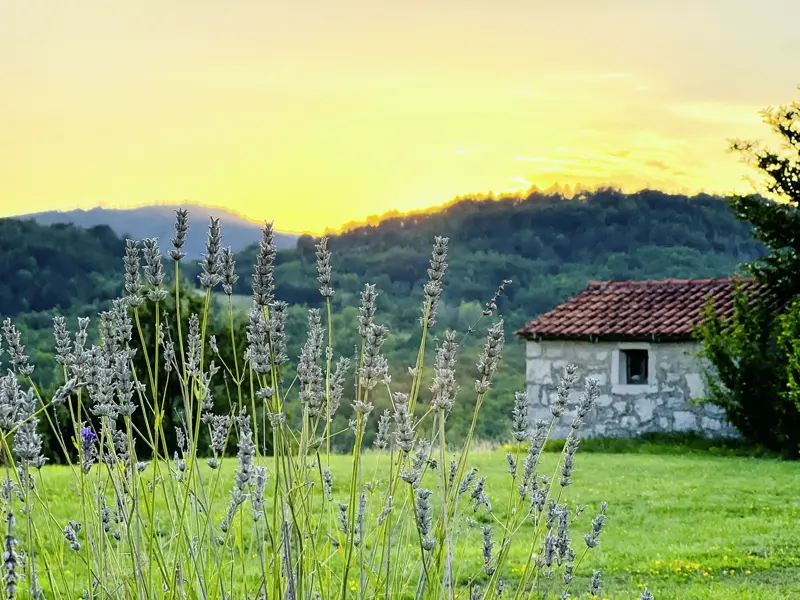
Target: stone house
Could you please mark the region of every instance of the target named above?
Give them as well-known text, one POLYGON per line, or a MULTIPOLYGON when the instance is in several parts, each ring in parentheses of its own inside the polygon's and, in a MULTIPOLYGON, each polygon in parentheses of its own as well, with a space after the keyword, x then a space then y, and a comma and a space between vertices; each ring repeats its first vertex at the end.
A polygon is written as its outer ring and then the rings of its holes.
MULTIPOLYGON (((692 402, 705 396, 705 387, 698 355, 700 346, 691 333, 709 296, 722 316, 731 314, 733 308, 732 279, 678 280, 658 281, 590 282, 582 292, 527 324, 516 333, 526 340, 527 387, 532 419, 550 419, 549 406, 556 398, 556 388, 566 365, 572 363, 578 367, 581 383, 586 375, 599 379, 600 393, 597 406, 586 419, 585 436, 632 436, 647 432, 694 431, 710 435, 737 435, 717 406, 692 402)), ((571 419, 568 413, 562 417, 553 433, 554 437, 565 437, 571 419)))

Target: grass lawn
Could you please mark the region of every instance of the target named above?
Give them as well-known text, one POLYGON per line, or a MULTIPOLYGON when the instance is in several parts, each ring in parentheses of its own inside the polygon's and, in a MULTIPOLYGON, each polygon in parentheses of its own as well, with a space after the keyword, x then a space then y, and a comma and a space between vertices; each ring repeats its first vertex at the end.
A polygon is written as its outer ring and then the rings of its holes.
MULTIPOLYGON (((764 459, 694 455, 675 455, 578 453, 575 482, 562 497, 571 504, 589 505, 573 529, 574 548, 583 550, 582 536, 602 499, 609 502, 609 518, 599 546, 581 566, 575 591, 585 590, 591 568, 603 568, 605 598, 636 599, 640 586, 647 584, 657 600, 686 600, 716 598, 728 600, 759 600, 800 597, 800 464, 764 459)), ((46 490, 53 512, 62 524, 81 515, 69 470, 62 467, 45 467, 39 480, 39 490, 46 490)), ((488 479, 487 489, 492 500, 494 516, 502 522, 506 508, 501 498, 507 495, 509 478, 503 452, 473 454, 471 463, 488 479)), ((481 568, 480 527, 466 528, 459 541, 458 563, 463 575, 481 568)), ((334 495, 342 499, 346 488, 348 457, 336 457, 334 465, 334 495)), ((364 456, 365 479, 384 477, 378 468, 384 459, 372 453, 364 456)), ((513 579, 523 562, 523 545, 518 543, 506 579, 513 579)), ((548 452, 544 457, 542 473, 550 473, 557 455, 548 452)), ((380 510, 378 497, 369 501, 372 518, 380 510)), ((224 510, 228 487, 220 490, 218 506, 224 510)), ((227 460, 226 477, 231 474, 236 460, 227 460)), ((62 540, 52 540, 55 553, 62 540)), ((481 516, 478 520, 486 523, 493 518, 481 516)), ((419 551, 410 543, 409 552, 419 551)), ((435 479, 425 483, 435 487, 435 479)))

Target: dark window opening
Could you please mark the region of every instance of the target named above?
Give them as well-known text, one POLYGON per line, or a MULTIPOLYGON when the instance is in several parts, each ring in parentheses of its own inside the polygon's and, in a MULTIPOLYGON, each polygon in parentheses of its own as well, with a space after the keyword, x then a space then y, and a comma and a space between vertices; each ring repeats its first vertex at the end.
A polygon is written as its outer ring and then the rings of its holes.
POLYGON ((625 368, 623 372, 623 382, 632 385, 642 385, 648 383, 648 351, 643 349, 630 349, 621 351, 624 359, 623 362, 625 368))

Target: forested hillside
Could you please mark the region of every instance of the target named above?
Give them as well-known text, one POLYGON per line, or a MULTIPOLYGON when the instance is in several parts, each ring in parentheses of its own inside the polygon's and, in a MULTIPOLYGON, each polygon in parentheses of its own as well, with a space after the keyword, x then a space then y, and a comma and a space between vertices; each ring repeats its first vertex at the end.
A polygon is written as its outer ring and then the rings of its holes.
MULTIPOLYGON (((396 387, 403 390, 421 338, 418 324, 432 241, 437 234, 450 238, 449 262, 433 338, 450 328, 465 333, 481 318, 483 307, 503 280, 512 280, 498 304, 506 323, 507 345, 500 374, 486 402, 489 413, 509 410, 514 391, 524 388, 524 352, 511 333, 532 318, 582 289, 590 279, 625 279, 726 276, 761 253, 761 246, 752 240, 749 225, 737 220, 726 200, 709 196, 690 197, 647 191, 629 196, 609 189, 569 198, 539 194, 521 198, 459 200, 439 211, 384 219, 377 224, 355 227, 330 239, 333 262, 335 352, 350 357, 360 340, 357 331, 357 305, 365 282, 378 285, 377 321, 390 327, 391 334, 384 349, 396 387)), ((52 360, 51 316, 55 314, 95 316, 103 303, 121 288, 124 242, 105 226, 86 230, 60 225, 47 227, 28 221, 0 220, 0 316, 14 316, 25 332, 32 358, 46 365, 38 372, 47 386, 57 377, 52 360)), ((277 298, 291 304, 286 327, 290 355, 296 358, 305 339, 307 308, 321 305, 315 263, 314 238, 303 235, 295 248, 278 251, 276 272, 277 298)), ((474 333, 462 340, 460 383, 462 392, 451 416, 451 436, 464 435, 471 411, 474 365, 488 321, 484 319, 474 333)), ((234 306, 247 307, 256 248, 252 246, 235 255, 240 278, 235 290, 234 306)), ((478 424, 477 434, 484 438, 504 439, 507 420, 488 419, 478 424)), ((227 301, 222 294, 214 326, 221 347, 229 340, 227 301)), ((188 259, 181 264, 187 286, 197 283, 197 263, 188 259)), ((237 340, 245 340, 246 313, 241 309, 235 323, 237 340)), ((202 244, 206 230, 193 227, 189 234, 195 244, 202 244)), ((166 217, 154 231, 169 229, 172 219, 166 217)), ((167 255, 170 241, 161 237, 162 252, 167 255)), ((341 415, 341 430, 347 430, 346 410, 341 415)), ((222 225, 223 247, 231 237, 222 225)), ((376 398, 378 411, 386 402, 376 398)), ((217 396, 224 402, 225 389, 217 396)))
POLYGON ((66 311, 76 306, 112 298, 119 293, 122 287, 117 275, 121 272, 121 258, 124 252, 125 243, 108 226, 98 226, 86 229, 60 224, 45 226, 27 220, 11 219, 0 219, 0 315, 9 316, 24 312, 48 310, 59 307, 66 311))
MULTIPOLYGON (((736 219, 725 199, 704 195, 689 197, 646 190, 629 196, 613 190, 602 190, 569 200, 557 196, 538 194, 523 198, 461 200, 440 211, 389 218, 378 224, 358 227, 332 238, 329 246, 334 254, 339 303, 349 303, 363 281, 370 281, 401 304, 422 292, 431 243, 437 234, 451 238, 445 301, 452 311, 463 303, 485 300, 503 279, 513 279, 504 309, 521 320, 548 309, 584 287, 589 279, 691 278, 729 275, 742 262, 751 260, 761 253, 761 245, 752 239, 748 225, 736 219)), ((278 282, 282 298, 290 302, 319 302, 313 275, 314 240, 306 235, 299 240, 295 250, 280 253, 278 282)), ((237 291, 247 294, 254 247, 238 256, 242 278, 237 291)))

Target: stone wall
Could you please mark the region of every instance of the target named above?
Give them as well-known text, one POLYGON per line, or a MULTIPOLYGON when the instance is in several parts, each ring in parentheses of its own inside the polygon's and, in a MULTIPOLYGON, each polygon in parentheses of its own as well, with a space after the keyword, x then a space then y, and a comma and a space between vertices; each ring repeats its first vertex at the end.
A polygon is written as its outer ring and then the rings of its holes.
MULTIPOLYGON (((572 406, 580 396, 584 378, 591 375, 599 380, 600 394, 596 408, 585 419, 584 435, 628 437, 647 432, 694 431, 713 436, 734 436, 738 433, 726 420, 722 410, 710 404, 691 402, 704 397, 704 383, 696 356, 698 349, 697 343, 635 343, 548 341, 527 341, 527 386, 532 418, 550 420, 549 406, 556 398, 556 388, 567 364, 574 364, 579 368, 580 388, 574 394, 572 406), (620 351, 628 348, 647 349, 649 357, 648 380, 647 385, 626 385, 619 382, 620 351)), ((566 437, 574 412, 572 408, 560 418, 551 436, 555 438, 566 437)))

